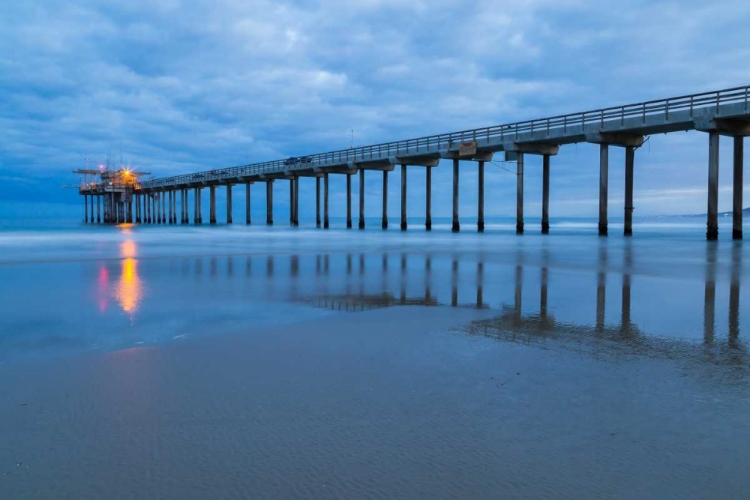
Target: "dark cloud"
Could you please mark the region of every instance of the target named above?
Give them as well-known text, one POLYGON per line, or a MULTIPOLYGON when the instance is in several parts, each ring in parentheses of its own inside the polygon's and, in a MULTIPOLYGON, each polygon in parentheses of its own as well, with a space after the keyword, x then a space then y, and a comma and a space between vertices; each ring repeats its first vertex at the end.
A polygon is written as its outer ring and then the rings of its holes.
MULTIPOLYGON (((744 35, 750 15, 750 4, 743 1, 601 1, 550 0, 457 2, 453 1, 213 1, 45 2, 32 0, 5 5, 0 21, 0 173, 7 179, 25 178, 25 182, 5 182, 0 193, 4 200, 22 199, 38 188, 51 200, 74 202, 72 193, 57 189, 86 158, 102 162, 109 151, 120 151, 131 164, 160 176, 346 147, 436 133, 670 95, 750 83, 750 54, 744 35)), ((644 213, 699 211, 695 191, 705 183, 705 141, 696 134, 653 138, 649 147, 639 151, 636 190, 644 213), (669 189, 673 196, 658 194, 669 189)), ((596 205, 596 154, 585 145, 566 147, 554 162, 553 205, 560 215, 592 215, 596 205)), ((487 175, 494 195, 489 197, 488 213, 513 213, 513 178, 497 168, 487 175)), ((437 169, 436 213, 446 213, 448 169, 437 169)), ((532 167, 527 174, 531 213, 539 173, 532 167)), ((462 202, 472 211, 474 198, 468 191, 462 202)), ((377 196, 371 196, 369 202, 376 211, 377 196)), ((421 196, 418 181, 413 196, 421 196)))

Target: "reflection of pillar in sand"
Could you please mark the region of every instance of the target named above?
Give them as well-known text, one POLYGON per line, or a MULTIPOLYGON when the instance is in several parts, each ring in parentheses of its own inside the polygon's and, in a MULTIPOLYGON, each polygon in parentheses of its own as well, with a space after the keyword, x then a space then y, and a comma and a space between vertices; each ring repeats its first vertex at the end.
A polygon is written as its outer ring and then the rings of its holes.
POLYGON ((217 272, 217 261, 216 257, 211 257, 210 260, 210 274, 212 278, 216 276, 217 272))
POLYGON ((352 272, 352 256, 351 254, 347 254, 346 261, 347 268, 346 269, 347 274, 351 274, 352 272))
POLYGON ((291 276, 296 277, 299 275, 299 256, 297 255, 292 255, 290 258, 290 270, 291 276))
POLYGON ((319 255, 316 255, 316 276, 320 276, 321 272, 321 255, 317 254, 319 255))
POLYGON ((246 263, 245 272, 246 276, 248 277, 252 276, 252 261, 251 257, 248 256, 246 259, 246 263))
POLYGON ((599 246, 598 257, 597 293, 596 301, 596 328, 598 332, 604 330, 605 320, 606 288, 606 275, 608 259, 608 246, 604 243, 600 242, 599 246))
POLYGON ((715 284, 716 276, 716 245, 708 242, 705 284, 704 301, 704 342, 709 343, 713 342, 715 330, 715 304, 716 288, 715 284))
POLYGON ((359 273, 360 277, 359 282, 359 291, 360 295, 364 294, 364 278, 363 278, 365 271, 365 261, 364 254, 360 252, 359 257, 359 273))
POLYGON ((324 273, 326 276, 329 275, 329 270, 330 258, 328 254, 327 253, 324 257, 324 273))
POLYGON ((381 276, 382 280, 382 290, 385 294, 389 289, 388 284, 388 253, 383 253, 381 262, 382 268, 381 276))
POLYGON ((480 309, 484 307, 483 298, 483 281, 484 267, 483 262, 477 262, 476 293, 476 308, 480 309))
POLYGON ((406 280, 407 258, 405 253, 401 253, 401 261, 400 284, 400 298, 402 303, 406 303, 406 280))
POLYGON ((234 273, 234 261, 233 257, 229 256, 227 260, 227 276, 232 277, 234 273))
POLYGON ((427 255, 425 262, 425 298, 427 301, 431 300, 431 256, 427 255))
POLYGON ((458 292, 457 288, 458 272, 458 261, 454 259, 452 262, 451 287, 452 288, 451 295, 451 306, 455 308, 458 304, 458 292))
POLYGON ((540 302, 540 318, 547 318, 548 304, 548 269, 546 266, 541 269, 541 273, 540 277, 541 279, 540 302))
POLYGON ((728 331, 728 341, 731 346, 737 346, 740 333, 739 307, 740 301, 740 281, 741 267, 742 243, 734 243, 732 250, 732 261, 729 306, 728 331))
POLYGON ((195 271, 196 277, 200 277, 202 274, 203 259, 199 257, 195 259, 195 271))
POLYGON ((266 260, 266 273, 267 277, 273 277, 274 273, 274 261, 273 257, 269 255, 266 260))
POLYGON ((522 292, 523 272, 523 268, 521 265, 517 265, 515 269, 515 283, 514 306, 514 314, 516 319, 520 319, 522 315, 522 292))
POLYGON ((624 267, 622 281, 622 298, 621 325, 624 330, 631 328, 631 277, 632 255, 632 242, 628 239, 625 243, 624 252, 624 267))

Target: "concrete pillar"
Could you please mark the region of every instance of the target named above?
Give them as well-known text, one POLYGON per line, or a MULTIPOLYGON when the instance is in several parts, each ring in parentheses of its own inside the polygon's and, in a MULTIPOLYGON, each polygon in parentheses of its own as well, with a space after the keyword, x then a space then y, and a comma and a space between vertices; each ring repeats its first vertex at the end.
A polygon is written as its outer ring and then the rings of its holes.
MULTIPOLYGON (((127 215, 126 213, 128 223, 133 223, 133 209, 132 211, 133 206, 132 201, 130 201, 126 203, 127 215)), ((92 223, 93 221, 93 214, 92 216, 92 223)))
POLYGON ((734 138, 733 181, 733 225, 732 238, 735 240, 743 240, 743 231, 742 227, 743 221, 743 173, 744 137, 739 136, 734 138))
POLYGON ((320 176, 315 178, 316 185, 315 190, 316 188, 316 228, 321 228, 321 211, 320 188, 320 176))
POLYGON ((273 180, 267 180, 266 183, 266 195, 267 213, 266 222, 268 226, 273 225, 273 180))
POLYGON ((718 239, 718 188, 719 166, 719 131, 711 131, 709 134, 709 157, 708 180, 707 227, 707 231, 706 235, 708 240, 714 240, 718 239))
POLYGON ((226 197, 227 195, 226 208, 227 209, 226 220, 227 224, 233 224, 232 209, 232 184, 227 184, 226 188, 227 192, 226 197))
POLYGON ((459 159, 453 159, 453 180, 452 221, 452 232, 460 232, 459 213, 459 159))
POLYGON ((246 205, 246 225, 251 225, 251 183, 245 183, 246 205))
POLYGON ((173 209, 173 190, 167 190, 166 202, 168 206, 167 211, 167 221, 168 225, 173 223, 173 218, 174 214, 173 209))
POLYGON ((185 225, 190 223, 189 212, 189 191, 188 189, 184 189, 183 197, 184 207, 184 221, 185 225))
POLYGON ((83 194, 84 202, 84 223, 88 223, 88 195, 83 194))
POLYGON ((160 218, 159 199, 160 193, 154 193, 154 197, 152 200, 154 217, 153 217, 155 225, 156 224, 160 223, 160 218))
POLYGON ((161 222, 162 224, 166 223, 167 213, 167 196, 168 192, 164 191, 163 191, 161 197, 160 195, 161 205, 161 222))
POLYGON ((600 173, 599 206, 599 215, 598 234, 601 236, 608 236, 608 159, 609 145, 603 142, 600 146, 600 173))
POLYGON ((90 196, 91 201, 90 206, 90 222, 93 223, 94 223, 94 212, 95 196, 93 195, 90 196))
POLYGON ((142 209, 142 222, 145 223, 149 223, 148 202, 148 194, 144 193, 141 197, 142 198, 141 202, 142 206, 141 211, 142 209))
POLYGON ((484 203, 485 165, 485 161, 478 161, 478 210, 477 229, 479 233, 483 233, 485 228, 484 211, 484 203))
POLYGON ((523 198, 524 192, 524 188, 523 184, 524 180, 524 154, 518 151, 517 156, 517 215, 516 234, 523 234, 524 230, 524 215, 523 211, 524 207, 523 198))
POLYGON ((432 167, 428 166, 426 168, 426 212, 425 227, 426 231, 431 231, 431 173, 432 167))
POLYGON ((365 227, 364 207, 365 187, 365 170, 360 168, 359 173, 359 229, 364 229, 365 227))
POLYGON ((633 187, 634 165, 634 157, 635 147, 629 146, 625 148, 625 196, 624 219, 624 236, 632 236, 632 214, 634 209, 633 204, 633 187))
POLYGON ((351 174, 346 174, 346 180, 347 202, 347 218, 346 225, 347 229, 352 229, 352 209, 351 178, 351 174))
POLYGON ((290 226, 294 227, 294 185, 293 178, 289 178, 289 220, 290 226))
POLYGON ((407 229, 407 166, 403 164, 401 166, 401 222, 400 227, 403 232, 407 229))
POLYGON ((324 229, 329 229, 329 174, 325 172, 324 177, 324 229))
POLYGON ((295 177, 293 183, 294 181, 294 205, 293 203, 294 210, 293 212, 294 216, 293 225, 298 228, 299 224, 299 177, 295 177))
POLYGON ((549 234, 549 201, 550 167, 550 155, 543 155, 543 191, 542 214, 541 230, 542 234, 549 234))
POLYGON ((97 196, 96 197, 96 201, 97 207, 96 205, 97 219, 97 223, 101 223, 101 195, 97 196))
POLYGON ((177 223, 177 191, 173 189, 173 195, 172 199, 173 203, 173 212, 174 214, 173 221, 176 225, 177 223))
POLYGON ((201 188, 195 188, 195 209, 194 224, 198 225, 202 224, 202 197, 201 188))
POLYGON ((210 224, 217 224, 216 209, 216 199, 215 186, 211 185, 209 189, 210 197, 210 215, 209 213, 210 220, 210 224))
POLYGON ((383 182, 382 193, 383 197, 382 204, 382 222, 381 226, 383 230, 388 228, 388 213, 387 209, 388 197, 388 171, 383 170, 383 182))

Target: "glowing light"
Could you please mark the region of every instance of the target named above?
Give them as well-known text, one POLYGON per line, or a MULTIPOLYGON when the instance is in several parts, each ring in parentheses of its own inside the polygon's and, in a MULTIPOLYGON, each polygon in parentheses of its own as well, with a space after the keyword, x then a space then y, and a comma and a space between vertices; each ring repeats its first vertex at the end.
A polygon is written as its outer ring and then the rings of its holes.
POLYGON ((138 274, 138 260, 134 258, 137 253, 137 248, 136 243, 132 240, 125 240, 120 247, 120 253, 124 258, 121 262, 121 275, 116 287, 114 295, 120 306, 127 313, 132 314, 136 311, 143 295, 143 287, 142 282, 138 274))

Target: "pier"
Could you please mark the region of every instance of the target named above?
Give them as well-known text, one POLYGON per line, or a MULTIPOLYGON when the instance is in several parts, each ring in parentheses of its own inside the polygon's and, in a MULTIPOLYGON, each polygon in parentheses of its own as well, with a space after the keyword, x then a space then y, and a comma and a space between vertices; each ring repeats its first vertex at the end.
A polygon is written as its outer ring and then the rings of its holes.
MULTIPOLYGON (((245 185, 246 223, 250 224, 251 186, 257 183, 265 184, 267 205, 266 224, 273 225, 273 182, 289 182, 290 225, 299 226, 299 183, 301 178, 316 178, 316 227, 329 228, 329 175, 346 175, 346 228, 352 228, 352 177, 357 175, 359 186, 359 229, 365 229, 365 171, 379 172, 383 179, 382 229, 388 229, 387 197, 388 174, 400 166, 401 196, 400 230, 407 230, 407 167, 421 167, 426 180, 425 230, 431 230, 431 172, 443 159, 452 161, 452 232, 460 232, 459 216, 460 172, 462 168, 478 168, 478 185, 463 189, 478 189, 477 231, 484 232, 485 165, 501 153, 503 160, 516 163, 516 234, 524 234, 524 158, 528 155, 543 156, 543 176, 541 233, 549 234, 550 164, 562 146, 584 142, 599 144, 599 235, 608 236, 609 148, 625 148, 624 236, 632 236, 636 152, 649 135, 695 130, 705 133, 708 141, 707 189, 708 193, 706 239, 718 240, 719 144, 721 135, 733 139, 733 239, 742 239, 743 175, 744 137, 750 135, 750 86, 745 86, 487 127, 290 158, 141 181, 136 175, 129 184, 121 171, 117 173, 121 187, 114 191, 102 174, 99 182, 83 182, 78 192, 84 197, 85 222, 94 222, 94 204, 97 209, 97 222, 113 223, 132 222, 143 224, 177 224, 177 198, 179 193, 182 224, 190 224, 189 209, 191 194, 194 210, 193 223, 202 224, 202 190, 209 189, 210 223, 217 224, 216 188, 225 185, 227 192, 226 223, 232 223, 232 188, 238 184, 245 185), (105 215, 103 222, 98 215, 102 203, 105 215)), ((100 172, 76 171, 86 176, 100 172)))

